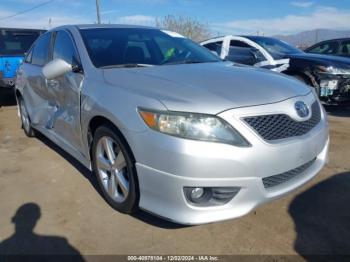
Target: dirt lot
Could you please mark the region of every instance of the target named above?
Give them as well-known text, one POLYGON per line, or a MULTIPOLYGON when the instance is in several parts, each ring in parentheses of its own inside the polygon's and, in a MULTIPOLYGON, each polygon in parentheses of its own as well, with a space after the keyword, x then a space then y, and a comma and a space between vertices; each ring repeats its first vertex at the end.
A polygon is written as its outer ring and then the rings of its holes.
POLYGON ((15 106, 7 105, 0 108, 0 247, 6 245, 16 252, 28 250, 40 253, 44 251, 58 253, 78 252, 83 255, 94 254, 261 254, 269 255, 304 254, 350 254, 350 116, 345 113, 334 112, 334 116, 330 116, 331 134, 330 163, 313 181, 289 196, 259 208, 254 212, 242 218, 219 223, 190 227, 181 227, 141 212, 134 216, 123 215, 113 210, 102 198, 89 172, 70 157, 44 138, 34 139, 26 138, 21 129, 15 106))

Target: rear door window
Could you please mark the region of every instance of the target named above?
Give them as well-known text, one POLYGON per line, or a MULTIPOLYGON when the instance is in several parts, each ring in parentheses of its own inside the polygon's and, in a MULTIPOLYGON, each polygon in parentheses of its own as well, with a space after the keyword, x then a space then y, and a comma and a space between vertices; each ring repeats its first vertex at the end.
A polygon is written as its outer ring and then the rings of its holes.
POLYGON ((50 45, 51 33, 47 33, 43 35, 37 40, 33 49, 32 60, 32 64, 36 65, 41 66, 45 65, 49 60, 49 49, 50 45))
POLYGON ((245 43, 242 41, 235 40, 231 40, 230 42, 230 46, 233 47, 249 48, 251 48, 251 46, 246 43, 245 43))
POLYGON ((31 48, 25 58, 25 63, 31 63, 32 60, 33 48, 31 48))

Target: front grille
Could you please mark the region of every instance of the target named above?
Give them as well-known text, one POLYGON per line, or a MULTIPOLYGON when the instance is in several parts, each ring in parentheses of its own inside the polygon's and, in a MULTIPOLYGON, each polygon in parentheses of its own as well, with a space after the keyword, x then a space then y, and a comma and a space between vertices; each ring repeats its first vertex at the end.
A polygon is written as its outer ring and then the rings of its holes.
POLYGON ((312 104, 311 109, 312 115, 310 119, 302 122, 294 120, 287 115, 283 114, 279 114, 269 115, 250 117, 244 118, 244 121, 251 127, 264 139, 268 141, 272 141, 282 139, 299 136, 303 135, 307 133, 312 129, 320 122, 321 116, 321 110, 319 105, 317 101, 312 104))
POLYGON ((281 174, 276 175, 264 178, 262 180, 265 188, 270 188, 281 184, 288 181, 293 178, 301 174, 305 171, 310 167, 311 167, 316 160, 316 158, 311 161, 310 161, 303 165, 294 169, 281 174))

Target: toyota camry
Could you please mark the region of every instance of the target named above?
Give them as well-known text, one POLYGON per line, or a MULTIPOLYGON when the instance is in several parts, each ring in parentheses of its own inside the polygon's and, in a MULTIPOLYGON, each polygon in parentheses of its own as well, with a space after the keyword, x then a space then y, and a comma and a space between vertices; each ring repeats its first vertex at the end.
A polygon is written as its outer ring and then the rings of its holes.
POLYGON ((246 214, 262 204, 285 195, 303 185, 317 174, 326 163, 329 142, 328 127, 325 113, 314 91, 306 85, 287 76, 261 69, 235 65, 231 62, 223 61, 205 48, 174 32, 145 27, 120 25, 71 25, 53 29, 40 36, 31 48, 19 69, 16 84, 16 93, 23 130, 29 136, 35 136, 39 131, 91 170, 96 177, 106 200, 113 208, 124 213, 133 213, 139 208, 167 219, 184 224, 199 224, 235 218, 246 214))

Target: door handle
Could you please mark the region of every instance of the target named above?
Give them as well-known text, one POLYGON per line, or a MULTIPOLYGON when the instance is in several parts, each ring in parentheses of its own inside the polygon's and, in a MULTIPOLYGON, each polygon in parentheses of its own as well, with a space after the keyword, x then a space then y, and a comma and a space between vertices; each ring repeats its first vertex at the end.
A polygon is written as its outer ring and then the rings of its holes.
POLYGON ((50 79, 45 79, 46 83, 47 86, 51 88, 53 88, 59 85, 59 82, 57 80, 53 79, 49 80, 50 79))

